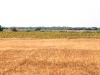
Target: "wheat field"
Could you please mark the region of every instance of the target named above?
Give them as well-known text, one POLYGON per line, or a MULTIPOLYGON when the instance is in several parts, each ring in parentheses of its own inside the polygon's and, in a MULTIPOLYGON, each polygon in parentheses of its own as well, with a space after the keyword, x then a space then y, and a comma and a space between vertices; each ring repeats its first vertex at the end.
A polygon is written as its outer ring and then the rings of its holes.
POLYGON ((0 38, 0 75, 100 75, 100 39, 64 39, 41 39, 23 38, 0 38))

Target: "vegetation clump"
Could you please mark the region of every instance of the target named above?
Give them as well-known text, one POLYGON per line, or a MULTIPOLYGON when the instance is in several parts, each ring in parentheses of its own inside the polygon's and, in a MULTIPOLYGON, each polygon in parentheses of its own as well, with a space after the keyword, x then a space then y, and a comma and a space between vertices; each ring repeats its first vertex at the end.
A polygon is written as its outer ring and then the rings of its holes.
POLYGON ((3 31, 3 28, 0 24, 0 31, 3 31))
POLYGON ((17 29, 18 28, 15 27, 11 28, 11 31, 17 31, 17 29))
POLYGON ((34 30, 36 31, 40 31, 41 29, 41 27, 39 27, 34 30))

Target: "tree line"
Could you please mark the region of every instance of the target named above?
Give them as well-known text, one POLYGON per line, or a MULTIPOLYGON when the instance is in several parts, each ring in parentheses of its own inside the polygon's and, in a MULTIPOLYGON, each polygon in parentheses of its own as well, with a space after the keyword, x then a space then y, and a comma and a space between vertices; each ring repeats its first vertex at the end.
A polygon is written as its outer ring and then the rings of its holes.
POLYGON ((96 27, 2 27, 0 24, 0 31, 6 30, 19 31, 17 30, 28 31, 42 31, 51 30, 49 31, 54 30, 100 30, 100 28, 96 27))

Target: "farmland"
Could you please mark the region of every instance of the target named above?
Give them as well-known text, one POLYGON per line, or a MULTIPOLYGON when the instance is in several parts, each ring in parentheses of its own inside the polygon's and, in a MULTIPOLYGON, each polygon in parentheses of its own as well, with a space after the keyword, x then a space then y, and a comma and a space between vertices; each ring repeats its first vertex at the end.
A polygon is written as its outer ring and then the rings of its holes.
POLYGON ((100 39, 88 38, 70 39, 63 38, 49 39, 31 38, 0 38, 0 75, 100 75, 100 39))
POLYGON ((20 32, 0 32, 0 38, 100 38, 100 32, 73 32, 59 31, 37 31, 29 32, 21 31, 23 32, 18 31, 20 32))
POLYGON ((79 32, 81 31, 76 32, 58 31, 19 31, 15 32, 9 31, 2 31, 4 32, 0 32, 0 75, 100 75, 100 36, 100 32, 79 32))

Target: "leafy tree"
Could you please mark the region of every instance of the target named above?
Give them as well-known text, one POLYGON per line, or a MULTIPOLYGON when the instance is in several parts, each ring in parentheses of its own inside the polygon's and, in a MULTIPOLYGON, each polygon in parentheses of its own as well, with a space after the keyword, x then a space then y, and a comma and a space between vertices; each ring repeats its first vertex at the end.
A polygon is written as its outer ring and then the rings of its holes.
POLYGON ((0 31, 3 31, 3 28, 0 24, 0 31))
POLYGON ((13 31, 17 31, 16 27, 14 27, 10 29, 13 31))
POLYGON ((39 27, 34 30, 36 31, 40 31, 41 29, 41 27, 39 27))
POLYGON ((97 27, 92 27, 92 30, 97 30, 97 27))

